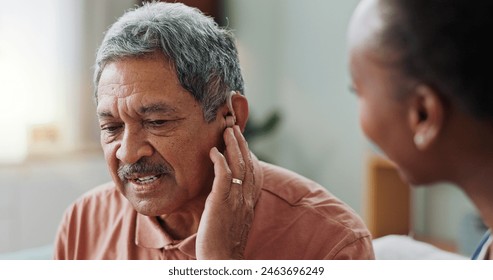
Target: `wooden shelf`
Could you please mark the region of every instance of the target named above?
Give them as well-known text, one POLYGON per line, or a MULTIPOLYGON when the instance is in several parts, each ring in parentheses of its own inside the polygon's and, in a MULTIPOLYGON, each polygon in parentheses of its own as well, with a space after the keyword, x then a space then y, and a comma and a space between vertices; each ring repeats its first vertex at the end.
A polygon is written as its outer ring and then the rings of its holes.
POLYGON ((394 164, 387 160, 377 155, 372 154, 368 157, 367 168, 367 220, 368 226, 374 238, 392 234, 403 234, 407 235, 411 230, 410 190, 408 184, 402 181, 394 164))

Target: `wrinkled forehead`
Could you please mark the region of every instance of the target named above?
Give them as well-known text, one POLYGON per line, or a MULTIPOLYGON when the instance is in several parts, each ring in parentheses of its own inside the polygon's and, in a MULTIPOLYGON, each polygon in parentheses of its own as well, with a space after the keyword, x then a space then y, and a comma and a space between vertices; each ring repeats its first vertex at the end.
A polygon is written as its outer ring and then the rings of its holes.
POLYGON ((108 111, 118 111, 117 109, 133 110, 140 113, 154 111, 158 108, 160 112, 170 112, 179 108, 187 108, 194 99, 180 84, 173 67, 168 63, 161 59, 143 58, 127 58, 109 63, 104 67, 98 87, 98 103, 97 107, 98 115, 104 115, 108 111))
POLYGON ((120 72, 122 79, 134 78, 136 80, 142 80, 148 77, 154 78, 156 76, 148 75, 154 67, 163 68, 167 68, 164 70, 168 73, 176 75, 176 68, 174 62, 166 56, 161 51, 156 51, 137 55, 128 55, 109 58, 101 62, 96 71, 99 71, 97 79, 95 81, 95 92, 96 102, 100 102, 98 99, 102 85, 105 86, 105 79, 109 76, 114 75, 116 71, 120 72), (128 78, 123 76, 124 73, 128 74, 128 78), (152 67, 148 67, 153 63, 152 67), (145 73, 146 69, 148 73, 145 73))
POLYGON ((178 79, 173 65, 161 56, 151 56, 149 57, 130 57, 124 58, 107 63, 102 71, 98 86, 98 97, 105 95, 115 95, 121 97, 144 90, 149 91, 164 91, 174 89, 184 90, 181 85, 178 79))

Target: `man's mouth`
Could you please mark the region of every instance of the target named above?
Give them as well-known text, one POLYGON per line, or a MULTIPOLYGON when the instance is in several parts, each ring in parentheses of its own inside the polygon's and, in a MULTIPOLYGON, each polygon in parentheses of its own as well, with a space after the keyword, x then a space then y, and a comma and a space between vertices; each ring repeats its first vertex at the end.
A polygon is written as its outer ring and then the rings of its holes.
POLYGON ((152 175, 149 175, 140 177, 136 176, 128 177, 126 178, 127 180, 139 185, 143 185, 150 184, 162 177, 163 174, 156 174, 152 175))

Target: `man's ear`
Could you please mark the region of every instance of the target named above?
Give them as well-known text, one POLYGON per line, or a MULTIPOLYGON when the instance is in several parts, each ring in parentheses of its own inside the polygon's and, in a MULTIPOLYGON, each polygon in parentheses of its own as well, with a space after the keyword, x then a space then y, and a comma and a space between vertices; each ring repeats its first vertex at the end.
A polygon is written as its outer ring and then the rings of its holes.
POLYGON ((243 133, 248 119, 249 111, 248 102, 246 97, 236 92, 231 92, 227 99, 225 103, 218 112, 224 121, 224 127, 231 127, 234 125, 238 125, 243 133))
POLYGON ((413 96, 411 97, 409 109, 409 118, 410 126, 412 130, 414 138, 413 140, 418 150, 426 150, 436 141, 443 127, 445 115, 445 105, 443 101, 435 90, 429 86, 424 84, 420 84, 414 89, 413 96))
POLYGON ((243 95, 236 93, 231 96, 231 105, 233 112, 231 112, 235 117, 236 122, 234 123, 239 126, 242 132, 244 131, 248 119, 249 113, 249 108, 247 98, 243 95))

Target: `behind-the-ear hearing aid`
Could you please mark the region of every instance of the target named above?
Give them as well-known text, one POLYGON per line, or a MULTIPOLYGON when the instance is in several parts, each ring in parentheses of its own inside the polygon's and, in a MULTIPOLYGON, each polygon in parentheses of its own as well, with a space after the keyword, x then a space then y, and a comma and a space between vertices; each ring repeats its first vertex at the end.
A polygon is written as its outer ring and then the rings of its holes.
POLYGON ((237 93, 235 91, 231 91, 228 96, 227 99, 227 104, 229 111, 228 115, 225 117, 226 121, 226 126, 229 127, 234 127, 232 126, 236 124, 236 119, 234 111, 232 104, 232 96, 237 93))

